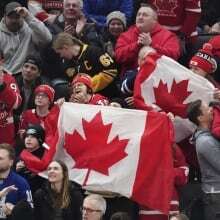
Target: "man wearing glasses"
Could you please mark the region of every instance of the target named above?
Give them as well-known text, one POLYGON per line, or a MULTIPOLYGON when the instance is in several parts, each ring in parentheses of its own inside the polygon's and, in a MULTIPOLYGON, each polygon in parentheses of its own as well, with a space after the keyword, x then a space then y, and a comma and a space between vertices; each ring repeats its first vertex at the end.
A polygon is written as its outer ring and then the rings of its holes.
POLYGON ((83 202, 82 213, 82 220, 101 220, 104 214, 105 214, 106 208, 106 202, 104 198, 100 195, 96 194, 90 194, 85 198, 83 202))

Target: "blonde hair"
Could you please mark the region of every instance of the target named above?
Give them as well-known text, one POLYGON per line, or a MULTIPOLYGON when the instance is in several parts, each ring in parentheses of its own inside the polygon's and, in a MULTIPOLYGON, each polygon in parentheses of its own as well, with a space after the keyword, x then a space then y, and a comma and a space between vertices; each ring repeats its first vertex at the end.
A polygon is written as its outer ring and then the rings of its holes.
POLYGON ((67 46, 71 46, 76 45, 83 46, 83 43, 78 39, 67 33, 63 32, 59 34, 58 34, 54 41, 53 42, 53 46, 52 44, 53 49, 57 50, 58 49, 62 49, 65 45, 67 46))

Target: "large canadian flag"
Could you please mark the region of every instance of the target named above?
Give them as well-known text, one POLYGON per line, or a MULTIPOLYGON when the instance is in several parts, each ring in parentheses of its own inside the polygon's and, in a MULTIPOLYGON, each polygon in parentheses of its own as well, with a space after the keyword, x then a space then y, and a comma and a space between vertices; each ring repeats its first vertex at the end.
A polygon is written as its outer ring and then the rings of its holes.
POLYGON ((187 104, 197 99, 201 99, 207 103, 213 100, 214 86, 205 78, 195 74, 191 71, 172 59, 166 56, 161 56, 155 53, 151 53, 146 56, 145 63, 141 67, 135 81, 134 92, 134 99, 136 107, 140 109, 145 109, 149 110, 153 108, 167 112, 171 112, 175 114, 184 118, 186 117, 187 104))
POLYGON ((80 184, 86 189, 95 191, 114 192, 132 199, 140 204, 148 207, 154 210, 159 210, 165 213, 169 211, 170 202, 173 186, 173 162, 172 155, 173 129, 169 119, 166 115, 161 113, 138 110, 121 109, 112 107, 68 103, 64 103, 61 109, 58 122, 58 140, 55 144, 56 151, 54 159, 59 159, 65 161, 69 169, 70 179, 80 184))

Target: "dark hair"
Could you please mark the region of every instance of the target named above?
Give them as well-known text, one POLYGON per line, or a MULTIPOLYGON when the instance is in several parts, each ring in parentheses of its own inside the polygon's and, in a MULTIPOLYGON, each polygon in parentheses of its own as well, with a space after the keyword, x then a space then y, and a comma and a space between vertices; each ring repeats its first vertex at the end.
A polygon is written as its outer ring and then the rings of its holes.
POLYGON ((114 213, 111 217, 110 220, 131 220, 131 218, 128 214, 127 212, 118 212, 114 213))
POLYGON ((37 66, 40 73, 42 69, 42 61, 41 57, 35 54, 28 54, 30 55, 26 55, 28 56, 26 57, 24 62, 23 65, 26 63, 30 63, 37 66))
POLYGON ((0 150, 6 150, 8 153, 10 159, 13 160, 15 159, 15 152, 14 148, 10 145, 6 143, 2 143, 1 145, 0 143, 0 150))
POLYGON ((63 174, 63 179, 61 192, 58 194, 60 195, 55 198, 52 199, 54 199, 54 203, 53 205, 56 209, 57 207, 62 208, 67 208, 69 206, 70 202, 70 198, 69 187, 70 187, 69 182, 69 178, 68 169, 66 165, 63 161, 59 160, 55 160, 50 162, 56 162, 61 166, 63 174))
POLYGON ((28 127, 26 129, 24 138, 25 136, 25 138, 29 135, 31 135, 35 137, 38 141, 40 146, 44 143, 45 139, 45 131, 43 127, 39 124, 28 124, 28 127))
POLYGON ((199 125, 198 116, 200 116, 202 113, 200 107, 201 109, 202 101, 199 99, 194 101, 190 103, 189 104, 187 110, 187 116, 189 120, 198 126, 199 125))

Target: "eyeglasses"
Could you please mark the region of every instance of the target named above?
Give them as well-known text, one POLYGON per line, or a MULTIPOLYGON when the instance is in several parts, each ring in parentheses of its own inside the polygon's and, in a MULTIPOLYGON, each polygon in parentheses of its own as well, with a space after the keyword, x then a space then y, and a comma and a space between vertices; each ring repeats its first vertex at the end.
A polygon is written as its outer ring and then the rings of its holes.
POLYGON ((98 210, 85 207, 81 207, 81 212, 85 212, 89 213, 96 212, 101 212, 101 210, 98 210))

